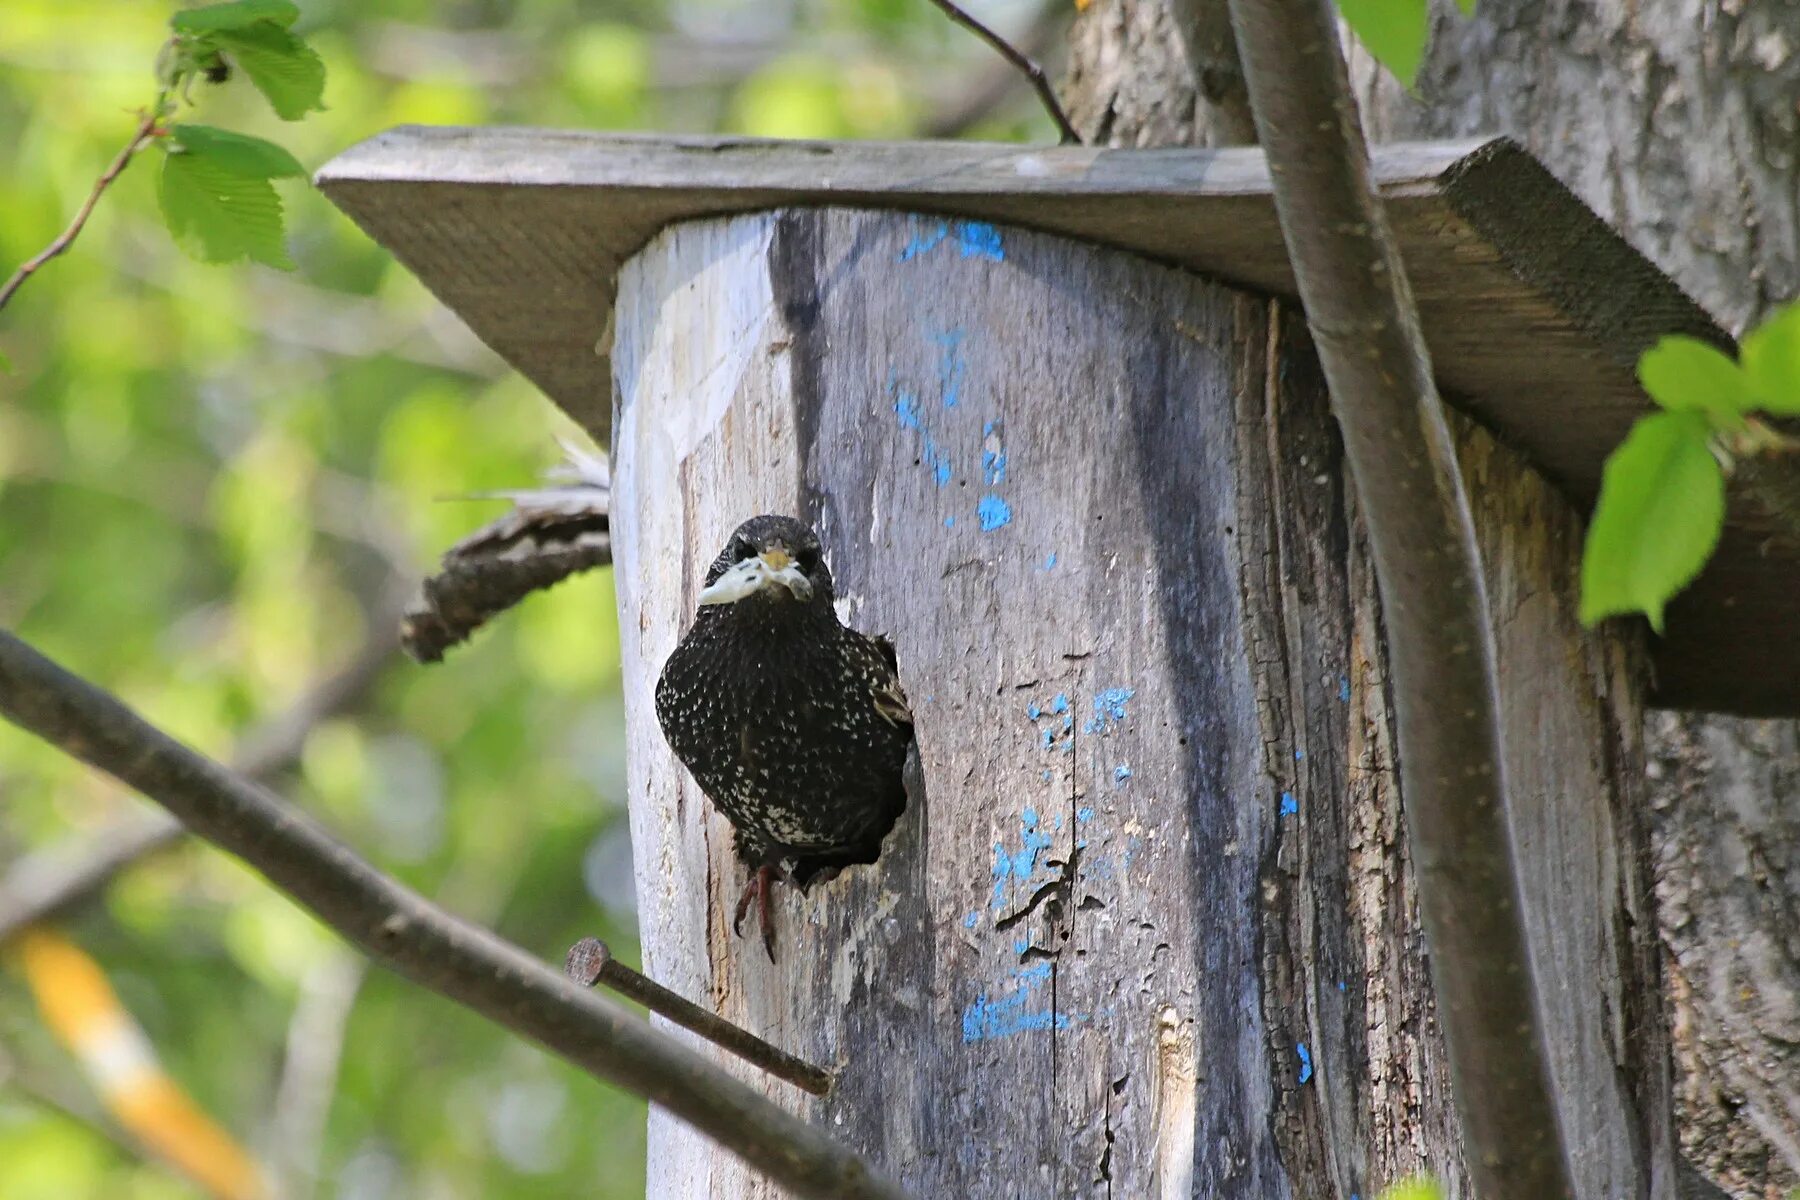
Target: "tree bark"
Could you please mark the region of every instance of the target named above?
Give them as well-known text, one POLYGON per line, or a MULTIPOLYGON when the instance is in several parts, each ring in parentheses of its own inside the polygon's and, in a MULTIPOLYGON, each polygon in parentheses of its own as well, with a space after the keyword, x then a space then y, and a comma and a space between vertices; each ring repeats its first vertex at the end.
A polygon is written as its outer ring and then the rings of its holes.
MULTIPOLYGON (((1024 231, 890 213, 796 210, 673 227, 622 271, 615 324, 614 517, 642 934, 649 974, 795 1053, 838 1070, 837 1089, 821 1101, 764 1081, 764 1090, 865 1150, 923 1196, 1351 1197, 1424 1167, 1464 1192, 1401 827, 1382 635, 1372 577, 1316 362, 1292 311, 1123 254, 1024 231), (909 808, 878 863, 779 901, 780 962, 731 937, 729 914, 744 877, 724 823, 667 752, 648 699, 663 661, 691 614, 702 571, 738 520, 759 511, 796 512, 820 530, 850 623, 893 638, 919 729, 909 808)), ((1458 422, 1503 661, 1515 664, 1502 703, 1536 968, 1583 1196, 1672 1196, 1663 1024, 1638 1007, 1654 990, 1639 746, 1641 659, 1629 638, 1581 633, 1573 616, 1578 524, 1571 507, 1493 438, 1458 422)), ((771 1195, 717 1150, 653 1113, 650 1195, 771 1195)))
MULTIPOLYGON (((1362 55, 1358 72, 1370 136, 1395 140, 1504 131, 1519 139, 1573 190, 1735 332, 1800 294, 1800 4, 1793 0, 1548 0, 1483 0, 1472 20, 1438 10, 1430 54, 1411 97, 1362 55)), ((1697 714, 1658 714, 1649 726, 1652 812, 1669 1010, 1673 1023, 1680 1128, 1685 1152, 1733 1196, 1784 1197, 1800 1180, 1800 860, 1794 801, 1800 794, 1800 727, 1791 721, 1750 721, 1697 714)))
MULTIPOLYGON (((1432 46, 1412 96, 1353 47, 1352 65, 1369 137, 1380 141, 1504 132, 1522 141, 1588 203, 1731 328, 1741 330, 1800 291, 1800 7, 1796 0, 1644 0, 1625 6, 1605 0, 1483 0, 1472 19, 1437 6, 1432 46)), ((1679 1124, 1684 1152, 1736 1196, 1778 1197, 1800 1182, 1800 952, 1792 939, 1800 898, 1791 816, 1797 724, 1660 713, 1650 727, 1652 823, 1670 1016, 1675 1044, 1679 1124)), ((1120 0, 1096 4, 1072 31, 1070 106, 1079 127, 1113 143, 1206 142, 1218 136, 1179 37, 1182 4, 1207 0, 1120 0)))

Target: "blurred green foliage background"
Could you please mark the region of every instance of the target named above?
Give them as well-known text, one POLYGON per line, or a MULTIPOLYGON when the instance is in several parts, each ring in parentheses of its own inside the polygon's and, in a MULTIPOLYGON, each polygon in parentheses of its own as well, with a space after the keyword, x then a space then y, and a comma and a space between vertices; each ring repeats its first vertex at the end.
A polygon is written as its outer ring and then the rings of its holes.
MULTIPOLYGON (((532 482, 570 426, 313 191, 283 183, 297 273, 195 264, 172 246, 155 209, 153 149, 110 190, 73 252, 47 266, 0 316, 0 346, 14 370, 0 377, 0 622, 217 757, 355 653, 385 616, 381 597, 418 579, 444 547, 497 509, 444 497, 532 482)), ((642 1194, 643 1107, 397 978, 372 971, 254 875, 218 853, 188 844, 136 866, 62 925, 102 966, 180 1084, 266 1163, 289 1197, 622 1197, 642 1194)), ((328 62, 327 112, 284 126, 241 79, 204 91, 189 119, 270 137, 314 168, 336 151, 395 123, 537 125, 826 137, 973 136, 1054 140, 1023 86, 983 99, 1003 73, 985 49, 921 0, 302 0, 301 32, 328 62)), ((576 937, 594 932, 636 958, 611 579, 598 572, 530 602, 435 668, 394 660, 353 710, 316 726, 280 789, 407 883, 554 961, 576 937)), ((75 211, 153 93, 151 65, 171 8, 144 0, 6 0, 0 32, 0 276, 45 246, 75 211)), ((0 965, 0 1195, 10 1200, 172 1200, 199 1192, 117 1135, 71 1057, 43 1031, 16 968, 0 965)), ((144 809, 144 802, 0 725, 0 874, 26 853, 90 836, 144 809)), ((1060 6, 996 0, 970 6, 1002 29, 1051 41, 1060 6)))

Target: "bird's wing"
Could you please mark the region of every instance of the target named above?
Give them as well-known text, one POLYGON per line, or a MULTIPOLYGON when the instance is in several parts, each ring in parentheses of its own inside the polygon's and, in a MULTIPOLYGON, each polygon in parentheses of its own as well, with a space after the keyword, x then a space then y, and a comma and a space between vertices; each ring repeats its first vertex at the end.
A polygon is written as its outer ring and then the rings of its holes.
POLYGON ((913 717, 898 675, 897 657, 893 644, 886 638, 878 635, 869 638, 877 652, 879 667, 874 673, 873 700, 876 711, 881 717, 897 727, 910 727, 913 723, 913 717))

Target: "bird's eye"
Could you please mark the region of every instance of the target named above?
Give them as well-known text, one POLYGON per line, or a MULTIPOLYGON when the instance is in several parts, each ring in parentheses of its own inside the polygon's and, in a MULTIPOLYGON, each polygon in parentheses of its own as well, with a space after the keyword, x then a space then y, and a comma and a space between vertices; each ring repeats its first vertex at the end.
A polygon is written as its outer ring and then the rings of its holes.
POLYGON ((742 562, 757 555, 756 549, 748 540, 741 537, 734 537, 728 549, 733 562, 742 562))

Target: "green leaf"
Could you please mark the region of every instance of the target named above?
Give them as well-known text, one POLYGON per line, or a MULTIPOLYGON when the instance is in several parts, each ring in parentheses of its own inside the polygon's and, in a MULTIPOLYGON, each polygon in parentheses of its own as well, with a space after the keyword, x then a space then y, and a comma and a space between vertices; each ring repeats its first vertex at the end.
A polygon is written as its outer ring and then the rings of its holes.
POLYGON ((170 26, 178 35, 199 36, 246 28, 261 22, 271 22, 284 29, 294 24, 299 15, 299 8, 289 0, 232 0, 227 3, 214 4, 178 12, 171 17, 170 26))
POLYGON ((201 262, 222 263, 248 258, 281 269, 293 269, 283 244, 282 204, 270 180, 269 163, 259 162, 240 146, 219 154, 197 149, 186 143, 166 155, 160 181, 159 198, 167 226, 180 247, 201 262))
POLYGON ((1640 419, 1606 462, 1599 499, 1587 532, 1581 572, 1581 620, 1588 626, 1609 615, 1643 611, 1660 634, 1665 603, 1699 573, 1715 546, 1723 524, 1725 484, 1721 468, 1708 447, 1709 427, 1705 414, 1693 411, 1662 412, 1640 419))
POLYGON ((1372 55, 1392 72, 1406 88, 1411 88, 1422 60, 1427 36, 1428 0, 1337 0, 1341 15, 1372 55))
POLYGON ((305 42, 278 24, 264 21, 239 29, 221 30, 210 38, 250 79, 283 120, 299 120, 311 111, 324 111, 322 100, 327 72, 322 60, 305 42))
POLYGON ((1788 305, 1743 338, 1740 349, 1743 370, 1755 395, 1756 406, 1770 413, 1789 416, 1800 415, 1800 300, 1788 305))
POLYGON ((1639 381, 1654 401, 1666 410, 1704 413, 1716 429, 1735 429, 1743 427, 1741 413, 1756 406, 1749 379, 1738 363, 1713 346, 1684 335, 1665 336, 1639 358, 1637 370, 1639 381))
POLYGON ((236 174, 263 179, 305 177, 306 170, 289 152, 277 144, 264 139, 203 125, 178 123, 170 127, 171 152, 201 155, 214 161, 236 174))

